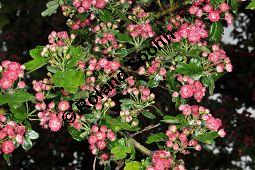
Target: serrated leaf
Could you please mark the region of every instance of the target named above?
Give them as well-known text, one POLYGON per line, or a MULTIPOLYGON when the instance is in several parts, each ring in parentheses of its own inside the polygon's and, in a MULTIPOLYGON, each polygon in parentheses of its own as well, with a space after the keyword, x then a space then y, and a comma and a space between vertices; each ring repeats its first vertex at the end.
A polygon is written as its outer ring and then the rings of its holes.
POLYGON ((157 133, 159 134, 154 134, 149 136, 147 139, 146 143, 149 144, 156 142, 164 141, 168 139, 169 138, 165 135, 167 134, 161 133, 157 133))
POLYGON ((26 119, 27 115, 27 113, 26 109, 24 105, 22 105, 18 107, 11 107, 10 111, 14 114, 14 120, 21 123, 22 122, 26 119))
POLYGON ((28 130, 26 134, 26 135, 28 138, 33 140, 38 138, 39 136, 39 134, 33 130, 28 130))
POLYGON ((117 40, 122 43, 126 43, 127 42, 132 43, 133 40, 132 39, 129 35, 120 33, 118 33, 117 36, 117 40))
POLYGON ((20 103, 22 103, 28 101, 34 100, 34 96, 26 92, 25 90, 21 89, 22 90, 18 90, 13 93, 14 94, 9 94, 7 93, 3 95, 0 95, 0 104, 4 104, 8 103, 10 105, 16 105, 20 103))
POLYGON ((143 115, 144 116, 150 119, 155 119, 157 117, 155 115, 150 112, 146 111, 142 112, 143 115))
POLYGON ((24 141, 24 145, 23 143, 22 147, 24 150, 28 150, 32 148, 32 142, 27 136, 24 141))
POLYGON ((69 47, 70 53, 70 57, 71 57, 68 61, 66 65, 66 68, 70 68, 69 69, 75 66, 79 60, 85 56, 84 51, 83 53, 83 48, 81 47, 75 47, 71 46, 69 47))
POLYGON ((113 19, 110 11, 108 10, 103 10, 99 12, 99 16, 102 21, 106 23, 109 22, 111 22, 113 19))
POLYGON ((46 59, 41 56, 41 52, 43 48, 42 46, 38 46, 34 49, 30 50, 30 53, 31 57, 35 60, 32 60, 24 64, 27 71, 28 70, 30 73, 40 68, 49 62, 47 62, 47 59, 46 59))
POLYGON ((197 136, 193 136, 193 138, 201 142, 208 144, 212 144, 215 138, 219 136, 217 132, 207 132, 209 133, 205 133, 197 136))
POLYGON ((248 6, 245 8, 248 9, 254 10, 255 8, 255 0, 252 0, 252 2, 250 2, 248 6))
POLYGON ((219 43, 220 42, 223 31, 224 31, 222 23, 219 21, 218 22, 214 22, 211 26, 209 36, 210 34, 210 40, 211 42, 215 42, 219 43))
POLYGON ((75 127, 68 126, 68 131, 75 140, 80 141, 84 140, 85 139, 81 137, 82 131, 79 131, 74 128, 75 127))
POLYGON ((188 64, 186 63, 179 63, 177 66, 176 71, 175 69, 176 73, 186 75, 192 77, 200 77, 202 75, 203 71, 203 67, 201 67, 193 63, 188 64))
POLYGON ((141 164, 141 163, 136 161, 132 161, 127 163, 126 164, 126 165, 124 169, 125 170, 140 170, 141 164))
POLYGON ((50 6, 40 14, 44 17, 46 16, 50 16, 55 12, 56 12, 59 6, 59 4, 55 4, 55 5, 50 6))
POLYGON ((74 70, 70 70, 66 72, 60 71, 58 71, 53 77, 53 81, 56 87, 62 87, 66 90, 71 93, 76 93, 78 89, 78 87, 84 84, 85 75, 84 74, 82 71, 74 70))

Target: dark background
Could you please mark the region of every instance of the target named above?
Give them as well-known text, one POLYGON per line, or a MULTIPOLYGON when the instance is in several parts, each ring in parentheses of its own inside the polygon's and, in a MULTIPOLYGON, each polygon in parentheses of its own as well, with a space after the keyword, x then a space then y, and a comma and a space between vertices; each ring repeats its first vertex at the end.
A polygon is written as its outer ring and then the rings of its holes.
MULTIPOLYGON (((250 10, 244 10, 248 3, 244 3, 240 8, 237 19, 241 24, 236 24, 231 36, 239 41, 234 45, 224 44, 224 48, 231 59, 234 66, 233 72, 225 75, 216 84, 215 92, 219 96, 216 101, 207 99, 203 104, 212 110, 214 115, 222 119, 227 133, 227 137, 223 139, 218 139, 215 145, 200 152, 195 152, 185 158, 186 165, 187 169, 243 169, 247 170, 251 169, 255 169, 255 113, 252 114, 249 108, 255 108, 255 12, 250 10), (236 113, 239 108, 243 108, 241 113, 236 113)), ((59 31, 67 29, 65 25, 66 19, 62 16, 60 11, 56 14, 50 17, 42 18, 40 14, 45 8, 46 0, 0 0, 0 61, 7 59, 17 61, 24 63, 30 59, 28 51, 38 45, 46 45, 48 35, 52 30, 59 31)), ((33 127, 40 135, 39 139, 35 141, 35 145, 30 151, 26 152, 21 148, 14 151, 12 160, 12 164, 9 168, 1 155, 0 158, 0 170, 5 169, 84 169, 88 170, 92 169, 93 157, 88 149, 88 145, 86 141, 80 142, 75 142, 65 129, 57 133, 42 129, 37 123, 33 123, 33 127)), ((165 110, 165 106, 172 107, 170 100, 166 100, 169 95, 166 91, 157 90, 156 95, 159 102, 159 107, 165 110)))

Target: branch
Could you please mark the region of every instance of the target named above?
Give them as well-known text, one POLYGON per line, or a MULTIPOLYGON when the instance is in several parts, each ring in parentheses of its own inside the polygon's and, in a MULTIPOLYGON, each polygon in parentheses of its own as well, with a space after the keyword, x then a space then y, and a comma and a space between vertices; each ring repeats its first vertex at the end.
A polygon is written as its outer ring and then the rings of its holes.
POLYGON ((156 13, 155 17, 158 18, 159 18, 167 14, 172 13, 174 12, 172 11, 174 11, 180 7, 178 3, 175 4, 169 8, 164 10, 157 13, 156 13))
POLYGON ((150 125, 146 127, 142 130, 130 135, 130 137, 133 137, 144 132, 148 131, 157 127, 160 126, 160 123, 159 123, 155 125, 150 125))
POLYGON ((133 142, 135 148, 139 150, 139 151, 145 155, 150 156, 152 155, 152 151, 148 149, 139 143, 139 142, 132 138, 130 138, 131 140, 131 142, 133 142))

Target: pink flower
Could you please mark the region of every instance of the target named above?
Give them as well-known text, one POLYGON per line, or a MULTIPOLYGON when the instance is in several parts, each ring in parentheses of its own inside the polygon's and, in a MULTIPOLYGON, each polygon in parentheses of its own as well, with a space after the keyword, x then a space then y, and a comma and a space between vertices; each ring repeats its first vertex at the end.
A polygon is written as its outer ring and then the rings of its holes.
POLYGON ((208 4, 207 4, 203 7, 203 11, 204 11, 208 13, 212 11, 213 9, 213 8, 210 4, 209 2, 208 4))
POLYGON ((233 16, 229 13, 227 13, 229 12, 225 13, 225 17, 224 18, 227 22, 228 25, 232 25, 233 21, 233 16))
POLYGON ((8 154, 12 153, 13 152, 15 147, 13 141, 9 140, 5 141, 2 143, 2 149, 3 153, 8 154))
POLYGON ((49 124, 49 128, 52 129, 50 130, 54 132, 59 131, 62 125, 62 122, 61 121, 57 116, 53 115, 50 117, 49 124))
POLYGON ((193 86, 189 85, 185 85, 181 87, 180 93, 181 97, 185 99, 186 98, 192 97, 194 93, 194 91, 193 86))
POLYGON ((220 4, 219 7, 222 12, 228 11, 230 8, 228 5, 229 4, 227 4, 224 2, 220 4))
POLYGON ((218 132, 219 136, 221 137, 225 137, 226 135, 226 133, 224 129, 220 129, 218 132))
POLYGON ((68 110, 70 107, 70 105, 68 101, 61 101, 60 103, 59 101, 58 107, 59 111, 63 111, 63 112, 68 110))
POLYGON ((18 88, 22 89, 25 88, 26 85, 24 81, 20 81, 18 84, 18 88))
POLYGON ((208 16, 208 17, 211 22, 215 22, 219 21, 220 17, 220 12, 216 10, 212 11, 211 11, 208 16))
POLYGON ((217 131, 222 125, 221 120, 213 117, 211 116, 209 116, 206 121, 206 125, 210 130, 217 131))
POLYGON ((43 101, 45 98, 44 94, 42 92, 38 92, 38 94, 37 92, 35 98, 36 96, 36 100, 41 101, 43 101))

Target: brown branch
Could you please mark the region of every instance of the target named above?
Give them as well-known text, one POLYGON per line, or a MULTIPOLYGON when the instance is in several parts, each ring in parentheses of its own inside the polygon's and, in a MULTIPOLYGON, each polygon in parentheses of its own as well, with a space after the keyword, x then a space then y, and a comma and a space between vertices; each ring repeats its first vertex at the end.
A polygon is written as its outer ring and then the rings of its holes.
POLYGON ((139 143, 139 142, 132 138, 130 138, 133 143, 135 148, 137 149, 142 153, 147 156, 151 156, 152 155, 152 151, 148 149, 139 143))
POLYGON ((125 161, 121 160, 116 163, 118 164, 117 167, 116 166, 115 170, 119 170, 123 167, 124 163, 124 162, 125 161))
POLYGON ((148 131, 157 127, 160 126, 160 123, 159 123, 155 125, 150 125, 146 127, 142 130, 130 135, 130 137, 133 137, 144 132, 148 131))

